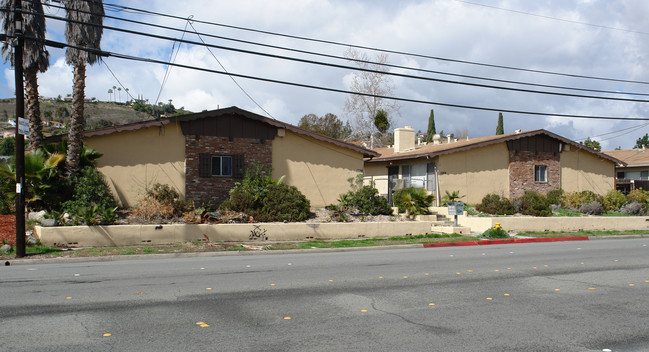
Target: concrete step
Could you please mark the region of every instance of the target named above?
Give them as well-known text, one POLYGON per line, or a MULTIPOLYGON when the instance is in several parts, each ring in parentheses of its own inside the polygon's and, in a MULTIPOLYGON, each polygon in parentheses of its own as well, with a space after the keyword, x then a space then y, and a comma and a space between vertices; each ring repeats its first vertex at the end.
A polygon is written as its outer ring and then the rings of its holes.
POLYGON ((439 233, 450 234, 455 233, 460 234, 467 235, 471 233, 471 228, 469 227, 457 226, 432 226, 431 228, 431 232, 435 233, 439 233))
POLYGON ((435 226, 454 226, 454 221, 446 220, 438 220, 436 221, 431 221, 432 225, 435 226))
POLYGON ((416 221, 432 221, 430 222, 438 221, 439 219, 437 215, 417 215, 415 218, 416 221))

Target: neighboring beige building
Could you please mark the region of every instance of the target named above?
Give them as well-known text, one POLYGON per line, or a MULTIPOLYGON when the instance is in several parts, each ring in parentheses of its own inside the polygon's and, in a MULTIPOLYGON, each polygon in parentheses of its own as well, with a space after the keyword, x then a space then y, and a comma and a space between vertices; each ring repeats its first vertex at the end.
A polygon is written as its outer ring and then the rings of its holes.
POLYGON ((622 161, 627 165, 619 165, 616 169, 616 178, 622 180, 622 179, 631 180, 638 180, 649 181, 649 152, 643 148, 641 149, 614 150, 602 152, 608 155, 622 161))
POLYGON ((640 189, 649 190, 649 152, 645 148, 639 149, 615 150, 603 152, 610 156, 619 159, 627 165, 618 165, 616 168, 616 188, 626 193, 635 189, 640 189))
POLYGON ((124 206, 133 206, 149 187, 156 183, 169 184, 184 197, 199 202, 208 201, 217 206, 228 197, 229 191, 243 176, 245 171, 256 162, 273 168, 273 177, 277 179, 285 175, 284 183, 297 187, 310 200, 312 207, 320 207, 337 202, 339 195, 349 189, 348 178, 363 172, 363 158, 378 156, 376 152, 315 133, 235 107, 222 109, 84 132, 84 142, 104 155, 98 161, 98 168, 105 176, 118 202, 124 206))
POLYGON ((392 191, 402 187, 424 187, 439 199, 447 192, 459 191, 463 201, 470 204, 479 203, 485 195, 494 193, 513 199, 519 197, 528 189, 544 194, 551 190, 560 188, 567 192, 590 190, 602 195, 615 187, 615 167, 620 161, 615 158, 598 152, 545 130, 539 130, 458 140, 444 139, 436 135, 433 142, 426 144, 416 143, 413 128, 395 128, 395 145, 390 148, 374 149, 380 156, 365 159, 365 179, 374 183, 380 194, 390 197, 392 191))

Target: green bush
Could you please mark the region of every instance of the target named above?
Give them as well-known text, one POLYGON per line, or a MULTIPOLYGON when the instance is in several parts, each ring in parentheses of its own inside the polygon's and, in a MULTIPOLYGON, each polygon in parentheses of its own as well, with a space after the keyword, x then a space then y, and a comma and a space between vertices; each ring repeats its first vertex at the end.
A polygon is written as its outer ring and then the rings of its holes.
POLYGON ((372 186, 367 185, 340 195, 339 201, 342 208, 362 214, 377 215, 392 215, 392 209, 389 205, 387 199, 378 195, 378 191, 372 186))
POLYGON ((639 202, 637 203, 645 204, 649 202, 649 192, 646 191, 642 189, 636 189, 628 193, 627 198, 628 203, 639 202))
POLYGON ((481 203, 476 206, 476 210, 484 213, 498 215, 513 215, 515 211, 514 207, 511 202, 508 198, 502 197, 496 194, 489 194, 482 198, 481 203))
POLYGON ((621 191, 612 189, 613 190, 609 190, 603 198, 603 204, 605 211, 619 211, 621 207, 625 205, 627 201, 627 198, 621 191))
POLYGON ((261 163, 255 163, 251 169, 246 170, 245 175, 241 182, 237 182, 230 192, 230 198, 222 203, 219 208, 224 211, 233 211, 252 216, 254 220, 263 222, 272 221, 305 221, 310 215, 310 202, 296 187, 282 184, 282 180, 272 180, 272 169, 266 168, 261 163))
POLYGON ((392 198, 395 205, 400 213, 406 213, 412 216, 430 214, 429 208, 432 204, 435 198, 434 195, 429 195, 424 188, 407 187, 399 190, 394 193, 392 198))
POLYGON ((310 215, 310 201, 294 186, 282 184, 273 184, 268 188, 268 192, 263 201, 263 205, 261 209, 250 214, 255 220, 264 222, 275 221, 296 222, 306 220, 310 215))
POLYGON ((575 209, 579 209, 583 204, 595 202, 596 201, 602 203, 602 197, 595 193, 591 191, 585 190, 587 191, 576 192, 564 193, 561 198, 561 206, 568 209, 572 208, 575 209))
POLYGON ((555 205, 560 205, 561 203, 561 197, 562 197, 564 193, 563 189, 557 189, 555 190, 551 190, 547 193, 546 197, 550 203, 550 204, 555 205))
POLYGON ((537 193, 533 191, 526 191, 523 196, 517 199, 520 204, 520 213, 524 215, 547 217, 552 215, 551 206, 546 197, 537 193))
POLYGON ((116 218, 115 211, 117 207, 116 203, 110 191, 102 174, 92 166, 86 166, 81 171, 80 175, 75 178, 73 182, 74 186, 72 200, 66 201, 62 204, 62 209, 70 214, 75 224, 84 223, 88 225, 105 224, 110 224, 114 222, 116 218))
POLYGON ((484 238, 495 239, 510 238, 509 234, 503 229, 501 228, 499 224, 495 224, 497 225, 492 228, 490 228, 483 233, 480 237, 484 238))

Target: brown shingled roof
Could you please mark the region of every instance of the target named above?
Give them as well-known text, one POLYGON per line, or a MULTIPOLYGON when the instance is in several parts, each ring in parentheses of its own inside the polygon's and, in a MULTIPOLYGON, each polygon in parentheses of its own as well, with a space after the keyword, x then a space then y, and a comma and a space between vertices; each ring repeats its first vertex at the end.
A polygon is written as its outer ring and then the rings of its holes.
MULTIPOLYGON (((256 114, 234 106, 226 108, 191 114, 177 116, 150 121, 146 121, 122 125, 103 128, 84 132, 84 137, 99 136, 128 131, 134 131, 150 127, 159 126, 163 126, 171 123, 191 121, 199 119, 229 115, 239 115, 268 124, 275 127, 285 129, 295 133, 333 144, 360 153, 365 157, 375 157, 379 154, 372 150, 313 132, 295 126, 290 124, 256 114)), ((60 136, 48 140, 60 140, 60 136)))
POLYGON ((645 166, 649 166, 649 150, 645 151, 644 149, 628 149, 626 150, 617 150, 607 151, 603 152, 603 153, 612 157, 620 160, 627 164, 626 166, 630 167, 645 166))
POLYGON ((471 149, 509 141, 543 134, 559 140, 564 143, 597 155, 602 158, 613 162, 617 164, 624 164, 624 162, 612 156, 607 155, 543 129, 539 129, 530 131, 473 138, 466 140, 459 140, 456 142, 444 143, 436 145, 431 143, 424 145, 417 146, 412 150, 396 153, 393 148, 383 148, 374 150, 381 155, 365 161, 369 163, 421 158, 426 157, 431 157, 463 151, 471 149))

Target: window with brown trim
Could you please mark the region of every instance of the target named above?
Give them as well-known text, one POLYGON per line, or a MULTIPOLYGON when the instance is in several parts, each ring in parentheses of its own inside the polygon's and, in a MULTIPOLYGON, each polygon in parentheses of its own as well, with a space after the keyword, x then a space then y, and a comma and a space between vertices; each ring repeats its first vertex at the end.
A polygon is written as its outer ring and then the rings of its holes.
POLYGON ((534 168, 534 181, 537 182, 542 183, 546 183, 547 181, 547 166, 543 165, 535 165, 534 168))
POLYGON ((207 153, 199 153, 199 177, 205 178, 214 177, 230 177, 239 178, 243 177, 244 171, 244 159, 243 155, 214 155, 207 153))

